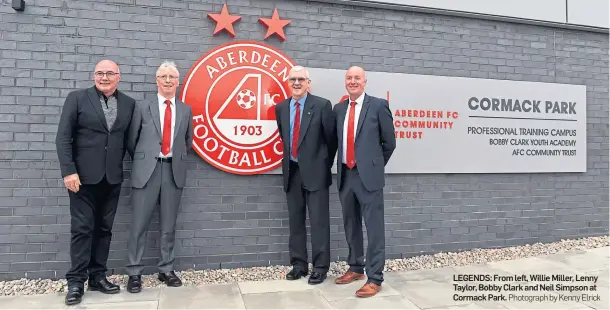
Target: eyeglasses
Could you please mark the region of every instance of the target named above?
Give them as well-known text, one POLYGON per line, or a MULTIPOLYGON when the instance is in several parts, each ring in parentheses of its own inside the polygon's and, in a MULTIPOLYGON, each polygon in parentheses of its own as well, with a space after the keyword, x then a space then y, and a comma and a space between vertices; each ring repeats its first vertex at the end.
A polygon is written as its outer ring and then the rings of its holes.
POLYGON ((117 73, 110 71, 106 72, 98 71, 94 73, 95 77, 100 78, 104 77, 105 74, 108 78, 112 78, 115 77, 115 76, 120 74, 121 73, 117 73))
POLYGON ((172 80, 178 79, 178 76, 168 75, 160 75, 162 76, 158 76, 156 77, 162 80, 166 80, 168 77, 171 81, 172 80))
POLYGON ((293 83, 296 81, 300 81, 298 82, 301 83, 305 81, 306 80, 308 80, 308 78, 300 77, 296 78, 298 77, 292 77, 288 79, 290 80, 289 81, 293 83))

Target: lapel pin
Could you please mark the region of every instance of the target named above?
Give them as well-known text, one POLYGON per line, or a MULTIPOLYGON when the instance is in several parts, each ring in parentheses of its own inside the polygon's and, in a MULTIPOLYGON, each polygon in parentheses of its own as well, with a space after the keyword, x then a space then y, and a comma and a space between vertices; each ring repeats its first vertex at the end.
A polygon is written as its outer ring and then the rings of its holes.
POLYGON ((309 116, 311 113, 312 112, 308 112, 309 116))

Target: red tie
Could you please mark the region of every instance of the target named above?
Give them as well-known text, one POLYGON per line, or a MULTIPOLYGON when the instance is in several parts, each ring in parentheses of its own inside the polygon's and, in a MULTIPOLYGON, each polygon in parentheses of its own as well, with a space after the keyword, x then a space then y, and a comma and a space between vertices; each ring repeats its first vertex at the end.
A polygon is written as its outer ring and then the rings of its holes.
POLYGON ((293 133, 291 149, 291 153, 293 158, 297 159, 297 152, 299 135, 300 123, 300 105, 298 101, 295 102, 296 107, 296 111, 294 119, 293 129, 293 133))
POLYGON ((161 150, 163 155, 167 155, 170 151, 171 137, 171 124, 172 120, 171 105, 171 101, 167 100, 165 101, 166 107, 164 117, 163 131, 162 142, 162 146, 161 150))
POLYGON ((355 109, 356 102, 351 102, 350 105, 351 105, 348 118, 347 139, 346 161, 346 165, 351 169, 355 166, 355 155, 354 148, 355 140, 354 131, 355 109))

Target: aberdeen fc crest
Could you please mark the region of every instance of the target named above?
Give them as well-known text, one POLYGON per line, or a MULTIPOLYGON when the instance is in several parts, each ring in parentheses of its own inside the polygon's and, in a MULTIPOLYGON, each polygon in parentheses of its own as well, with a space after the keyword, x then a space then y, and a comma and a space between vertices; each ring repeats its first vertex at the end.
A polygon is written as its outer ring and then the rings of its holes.
POLYGON ((264 173, 279 167, 282 159, 282 146, 275 116, 275 105, 284 100, 291 94, 287 82, 290 70, 294 62, 281 52, 270 46, 256 42, 242 41, 218 46, 200 58, 193 66, 185 77, 181 100, 193 108, 193 149, 207 162, 217 168, 230 173, 246 175, 264 173))

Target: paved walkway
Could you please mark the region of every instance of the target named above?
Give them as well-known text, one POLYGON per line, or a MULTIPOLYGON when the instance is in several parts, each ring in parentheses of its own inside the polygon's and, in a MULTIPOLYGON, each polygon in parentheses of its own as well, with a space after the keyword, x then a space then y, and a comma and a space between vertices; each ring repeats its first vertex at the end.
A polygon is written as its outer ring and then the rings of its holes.
MULTIPOLYGON (((140 294, 131 294, 125 291, 115 295, 105 295, 95 292, 86 292, 83 303, 70 308, 77 309, 292 309, 508 309, 609 309, 609 248, 605 247, 576 253, 560 254, 498 262, 480 265, 415 271, 386 273, 386 280, 380 293, 375 297, 364 299, 355 297, 354 292, 362 285, 362 281, 346 285, 336 285, 331 277, 319 286, 308 285, 305 279, 297 281, 279 281, 249 282, 193 287, 145 289, 140 294), (503 279, 468 282, 477 290, 461 292, 455 288, 456 284, 463 285, 468 283, 457 281, 461 277, 473 275, 507 276, 503 279), (522 275, 529 280, 530 275, 557 275, 572 277, 563 281, 520 281, 522 275), (455 301, 454 296, 490 296, 496 296, 497 301, 455 301), (557 284, 565 286, 585 286, 590 289, 595 285, 595 291, 558 291, 557 284), (540 284, 544 284, 553 286, 554 291, 540 291, 540 284), (523 289, 520 291, 504 291, 508 286, 523 289), (505 288, 496 292, 492 290, 494 285, 505 288), (535 287, 539 290, 526 291, 526 287, 535 287), (479 284, 488 285, 482 291, 479 284)), ((0 309, 53 309, 68 308, 63 303, 64 294, 12 297, 0 297, 0 309)))

